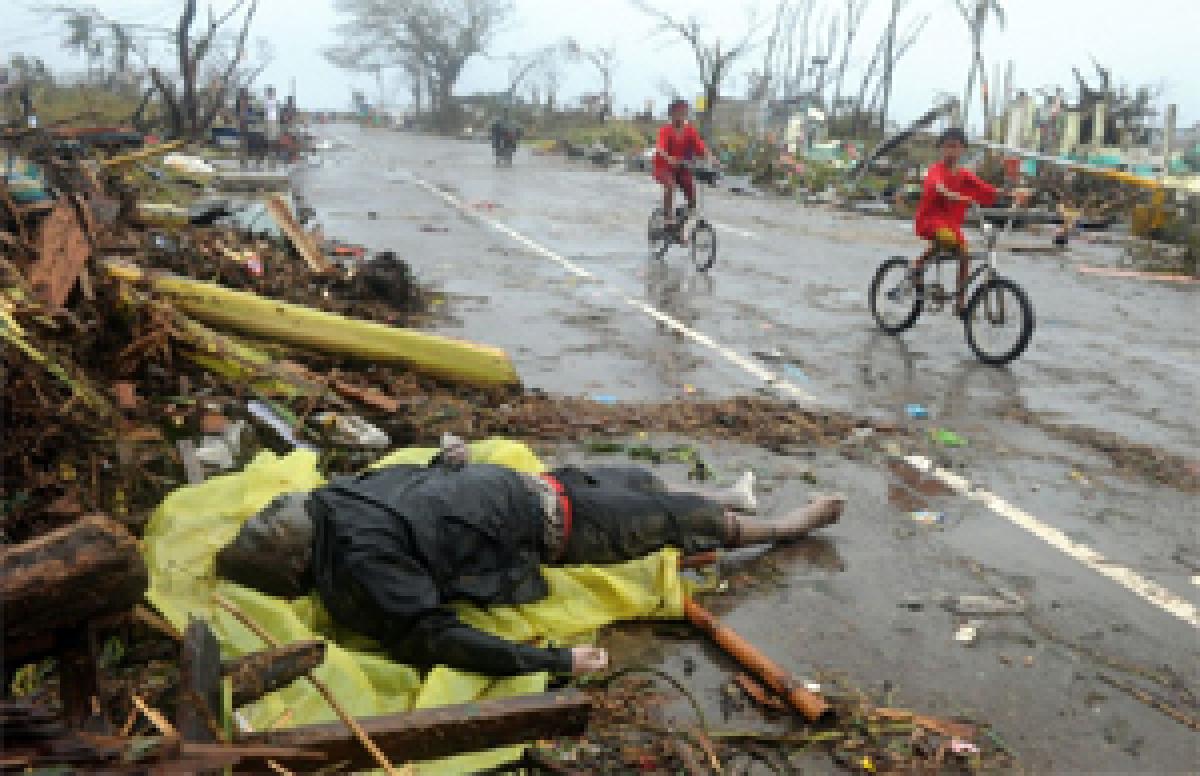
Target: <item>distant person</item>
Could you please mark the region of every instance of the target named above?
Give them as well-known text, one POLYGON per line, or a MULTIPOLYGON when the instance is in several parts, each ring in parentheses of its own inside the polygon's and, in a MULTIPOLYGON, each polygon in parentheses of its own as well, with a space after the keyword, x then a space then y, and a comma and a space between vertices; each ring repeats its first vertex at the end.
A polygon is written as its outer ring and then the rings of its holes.
POLYGON ((987 206, 995 201, 997 189, 984 181, 969 170, 959 167, 959 161, 967 146, 967 137, 961 128, 948 128, 939 137, 938 147, 943 159, 930 167, 923 185, 923 192, 915 216, 914 223, 916 234, 931 244, 914 263, 914 270, 918 279, 917 292, 923 294, 922 271, 927 260, 943 249, 957 254, 959 258, 955 313, 961 317, 965 309, 964 297, 969 268, 967 241, 961 229, 972 201, 987 206))
POLYGON ((18 92, 22 113, 22 117, 27 127, 34 129, 38 127, 38 120, 34 108, 31 90, 28 83, 22 83, 18 92))
POLYGON ((693 125, 688 122, 690 106, 686 100, 674 99, 668 109, 669 123, 660 128, 654 163, 654 178, 663 188, 663 203, 665 215, 665 225, 670 229, 675 223, 674 192, 676 185, 683 190, 690 211, 695 210, 696 200, 694 177, 687 164, 702 155, 712 164, 717 163, 693 125))
POLYGON ((274 86, 267 86, 265 92, 264 109, 265 133, 267 148, 267 157, 269 162, 273 162, 279 148, 280 132, 281 107, 276 95, 274 86))
POLYGON ((252 118, 252 105, 249 91, 245 88, 240 88, 235 99, 235 119, 239 132, 242 167, 246 166, 250 151, 250 129, 252 118))

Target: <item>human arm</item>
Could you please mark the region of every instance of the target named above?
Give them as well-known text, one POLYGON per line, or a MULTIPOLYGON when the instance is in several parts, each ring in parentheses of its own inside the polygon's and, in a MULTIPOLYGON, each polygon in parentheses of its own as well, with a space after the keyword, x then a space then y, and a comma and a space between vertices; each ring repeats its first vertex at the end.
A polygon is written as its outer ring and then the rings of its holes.
POLYGON ((959 174, 958 186, 962 189, 962 193, 969 201, 976 202, 984 206, 991 206, 995 201, 998 189, 982 179, 970 170, 962 169, 959 174))
POLYGON ((571 651, 557 648, 545 649, 507 640, 472 627, 462 622, 454 612, 444 605, 433 574, 399 544, 380 534, 361 543, 345 568, 348 574, 335 594, 342 602, 378 623, 377 636, 392 656, 401 661, 421 667, 441 665, 492 676, 510 676, 538 672, 571 673, 575 665, 571 651))
POLYGON ((540 672, 566 674, 573 673, 575 660, 571 650, 563 648, 541 648, 510 641, 466 625, 450 609, 438 608, 427 613, 404 628, 389 628, 398 634, 386 644, 391 655, 404 662, 419 666, 445 665, 453 668, 491 676, 510 676, 540 672))

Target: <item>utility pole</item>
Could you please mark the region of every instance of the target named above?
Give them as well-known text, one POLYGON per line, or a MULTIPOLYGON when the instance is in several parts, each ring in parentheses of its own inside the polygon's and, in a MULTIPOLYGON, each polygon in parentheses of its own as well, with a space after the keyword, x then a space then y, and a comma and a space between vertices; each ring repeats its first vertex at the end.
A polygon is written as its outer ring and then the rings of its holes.
POLYGON ((882 102, 880 121, 880 130, 886 133, 893 73, 894 51, 897 17, 899 9, 900 0, 892 0, 889 23, 887 29, 884 65, 885 63, 882 102))

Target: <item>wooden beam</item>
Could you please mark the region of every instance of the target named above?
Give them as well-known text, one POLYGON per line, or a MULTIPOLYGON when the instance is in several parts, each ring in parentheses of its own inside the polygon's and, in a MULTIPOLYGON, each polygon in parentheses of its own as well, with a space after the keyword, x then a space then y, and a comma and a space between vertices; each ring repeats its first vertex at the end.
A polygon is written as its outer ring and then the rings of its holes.
POLYGON ((220 646, 210 627, 203 620, 192 618, 185 632, 181 649, 180 672, 180 694, 176 723, 185 740, 196 742, 213 742, 217 740, 220 728, 222 695, 220 646))
POLYGON ((0 605, 5 661, 33 656, 55 646, 55 639, 47 634, 83 625, 94 618, 129 609, 140 602, 148 586, 147 571, 135 540, 122 525, 102 515, 91 515, 28 542, 0 549, 0 605))
MULTIPOLYGON (((569 689, 560 691, 419 710, 406 713, 358 719, 359 723, 377 745, 395 759, 409 761, 432 759, 467 752, 478 751, 545 738, 578 735, 585 730, 591 711, 591 698, 581 690, 569 689)), ((328 762, 346 762, 349 770, 373 767, 374 762, 347 728, 339 723, 327 723, 239 736, 238 743, 296 747, 325 754, 328 762)), ((281 764, 302 770, 302 763, 283 757, 277 759, 281 764)))
POLYGON ((314 240, 295 219, 287 202, 281 195, 276 194, 267 199, 266 208, 297 252, 306 263, 313 273, 323 273, 329 271, 331 267, 321 250, 314 240))
POLYGON ((231 678, 233 687, 233 704, 235 708, 254 702, 263 696, 286 686, 305 675, 324 661, 327 646, 322 641, 300 641, 281 647, 252 653, 224 663, 221 670, 224 675, 231 678))

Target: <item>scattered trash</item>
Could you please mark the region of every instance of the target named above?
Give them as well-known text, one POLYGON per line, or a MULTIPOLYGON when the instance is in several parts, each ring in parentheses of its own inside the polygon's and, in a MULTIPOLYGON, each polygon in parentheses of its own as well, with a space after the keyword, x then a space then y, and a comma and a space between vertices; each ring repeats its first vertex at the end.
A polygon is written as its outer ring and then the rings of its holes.
POLYGON ((945 513, 925 510, 912 512, 910 515, 911 519, 915 522, 926 525, 942 525, 945 520, 945 513))
POLYGON ((1069 475, 1072 480, 1084 486, 1090 485, 1090 481, 1088 477, 1078 470, 1072 470, 1069 475))
POLYGON ((362 447, 380 448, 390 446, 390 438, 385 432, 358 416, 327 412, 316 415, 313 419, 319 425, 331 431, 330 439, 336 443, 362 447))
POLYGON ((753 355, 761 360, 772 363, 782 361, 785 357, 781 351, 777 349, 773 349, 769 351, 754 351, 753 355))
POLYGON ((618 400, 616 396, 605 394, 596 394, 591 397, 593 401, 601 404, 610 405, 615 405, 618 400))
POLYGON ((291 424, 281 417, 278 411, 262 401, 253 400, 247 403, 247 410, 252 417, 262 422, 285 442, 294 448, 302 449, 315 450, 314 446, 305 442, 297 437, 291 424))
POLYGON ((905 411, 908 416, 913 419, 927 419, 929 416, 929 412, 927 408, 919 404, 909 404, 905 406, 905 411))
POLYGON ((963 616, 979 616, 1020 614, 1024 612, 1026 608, 1025 602, 1019 599, 1015 600, 1005 597, 982 595, 958 595, 950 598, 944 602, 944 607, 953 613, 963 616))
POLYGON ((966 646, 972 646, 977 642, 979 634, 979 629, 977 625, 972 623, 968 623, 959 626, 955 633, 954 638, 955 641, 966 646))
POLYGON ((424 233, 449 233, 450 229, 447 227, 424 224, 419 227, 420 231, 424 233))
POLYGON ((846 440, 848 442, 863 442, 872 437, 875 433, 875 429, 870 427, 859 427, 854 429, 846 440))
POLYGON ((791 378, 803 382, 810 382, 810 378, 799 368, 791 364, 785 364, 783 368, 784 373, 791 378))
POLYGON ((960 435, 947 429, 938 428, 930 431, 929 435, 932 440, 943 447, 954 448, 960 448, 968 445, 967 440, 960 435))
POLYGON ((951 753, 962 755, 977 755, 981 753, 981 749, 974 743, 958 738, 953 738, 950 742, 949 746, 951 753))

